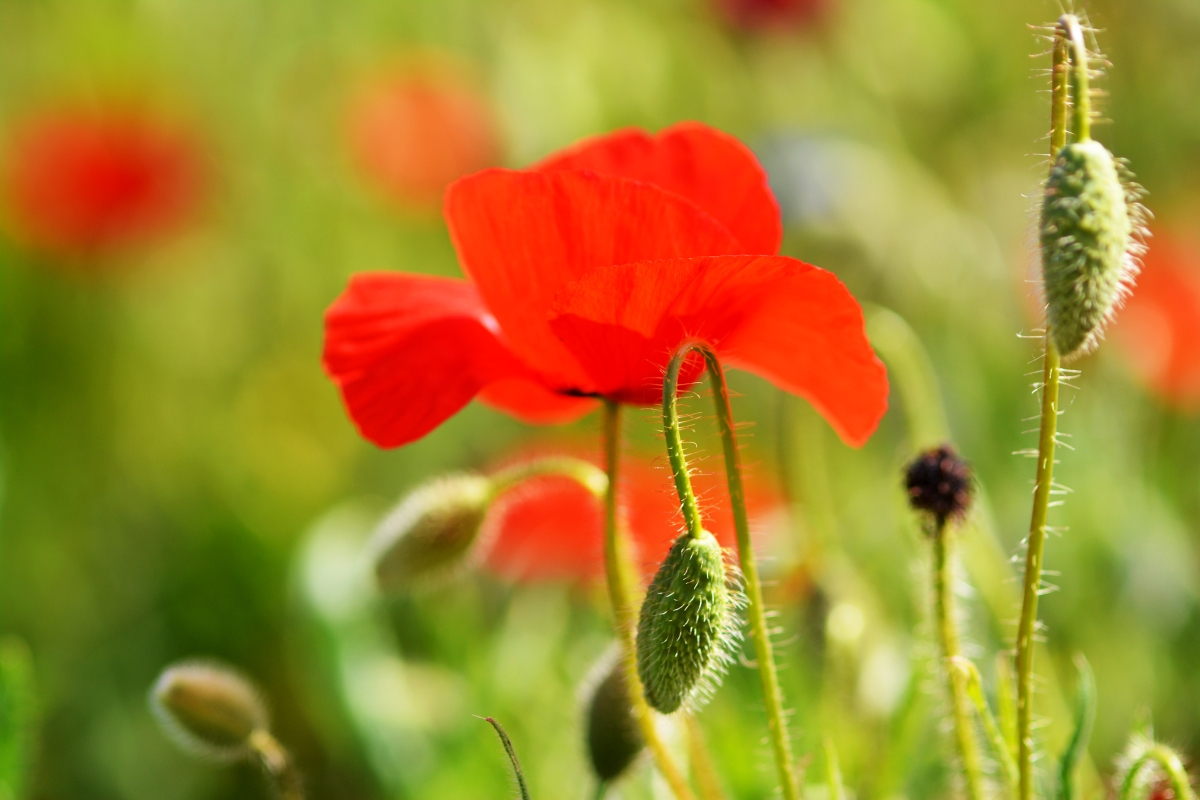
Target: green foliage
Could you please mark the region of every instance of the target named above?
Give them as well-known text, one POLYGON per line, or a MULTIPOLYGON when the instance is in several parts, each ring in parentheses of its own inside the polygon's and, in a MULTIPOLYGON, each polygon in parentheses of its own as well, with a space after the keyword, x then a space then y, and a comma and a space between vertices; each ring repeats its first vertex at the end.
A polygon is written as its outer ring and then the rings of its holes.
POLYGON ((1051 334, 1062 356, 1067 359, 1092 350, 1133 275, 1129 252, 1133 227, 1124 189, 1114 158, 1098 141, 1086 140, 1068 144, 1060 150, 1046 186, 1041 219, 1042 270, 1051 334))
POLYGON ((1076 800, 1079 795, 1077 787, 1077 774, 1080 764, 1086 755, 1096 714, 1096 694, 1095 681, 1090 665, 1084 656, 1080 655, 1076 657, 1077 681, 1072 735, 1059 761, 1059 773, 1058 796, 1059 800, 1076 800))
POLYGON ((637 638, 638 670, 649 705, 663 713, 671 713, 677 710, 720 671, 727 656, 733 608, 722 550, 712 533, 705 532, 696 539, 685 533, 679 536, 651 582, 640 613, 637 638))
POLYGON ((0 641, 0 800, 23 800, 29 795, 31 772, 33 765, 38 717, 32 663, 29 651, 22 641, 12 637, 2 637, 0 641))

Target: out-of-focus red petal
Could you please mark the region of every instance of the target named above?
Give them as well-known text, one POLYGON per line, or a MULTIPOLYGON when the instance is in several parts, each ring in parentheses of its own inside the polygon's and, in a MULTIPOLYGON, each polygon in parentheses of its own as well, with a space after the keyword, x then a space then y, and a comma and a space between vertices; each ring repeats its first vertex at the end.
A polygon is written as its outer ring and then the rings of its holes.
POLYGON ((479 396, 480 400, 490 406, 502 410, 523 421, 532 424, 559 424, 573 421, 585 415, 595 408, 597 401, 591 398, 573 397, 552 391, 532 378, 514 376, 496 381, 483 389, 479 396))
POLYGON ((1156 235, 1151 244, 1133 292, 1116 318, 1112 333, 1115 345, 1124 352, 1131 370, 1166 401, 1180 410, 1194 412, 1200 410, 1200 251, 1162 235, 1156 235))
MULTIPOLYGON (((783 389, 807 398, 850 445, 862 445, 874 430, 887 407, 887 374, 866 340, 861 309, 845 287, 831 273, 783 256, 723 256, 644 262, 597 269, 559 293, 551 327, 589 373, 601 394, 632 403, 655 404, 661 401, 661 376, 672 353, 688 338, 702 339, 715 347, 726 363, 761 375, 783 389)), ((685 379, 695 378, 696 363, 685 379)))
POLYGON ((396 273, 365 273, 353 276, 347 289, 327 311, 323 366, 341 390, 348 411, 364 437, 382 447, 397 447, 422 437, 466 405, 484 386, 501 379, 524 374, 521 366, 497 337, 495 320, 487 313, 474 286, 461 280, 396 273))
MULTIPOLYGON (((496 526, 495 541, 487 556, 487 567, 501 576, 516 580, 595 580, 603 577, 604 569, 602 510, 598 501, 574 481, 559 477, 545 477, 530 481, 500 498, 487 523, 496 526)), ((632 454, 622 459, 619 501, 635 544, 644 578, 650 579, 683 527, 673 480, 664 463, 632 454)), ((692 479, 705 517, 705 525, 724 547, 735 547, 735 533, 723 472, 701 471, 692 479)), ((783 509, 783 496, 773 482, 752 468, 744 472, 747 505, 755 543, 761 543, 767 530, 763 522, 783 509)), ((550 454, 563 455, 563 448, 533 448, 517 460, 550 454)), ((565 452, 598 464, 596 457, 581 447, 569 447, 565 452)), ((704 467, 720 466, 716 461, 704 467)))
POLYGON ((664 129, 654 136, 640 129, 630 128, 587 139, 535 165, 533 169, 544 171, 565 170, 587 170, 651 183, 686 197, 725 225, 745 247, 748 254, 776 254, 782 239, 781 214, 764 171, 752 152, 736 138, 701 123, 683 122, 664 129))
POLYGON ((500 325, 511 349, 556 389, 593 393, 588 375, 552 333, 547 322, 552 301, 559 288, 597 267, 653 259, 743 252, 745 248, 720 222, 677 194, 641 182, 583 172, 520 172, 492 169, 459 180, 446 191, 445 214, 461 264, 477 286, 500 325))

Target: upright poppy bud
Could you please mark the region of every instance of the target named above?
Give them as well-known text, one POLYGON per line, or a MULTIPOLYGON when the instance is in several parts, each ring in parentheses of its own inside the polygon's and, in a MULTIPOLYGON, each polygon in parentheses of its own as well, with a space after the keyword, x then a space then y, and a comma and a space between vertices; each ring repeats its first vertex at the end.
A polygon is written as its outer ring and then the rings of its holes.
POLYGON ((733 618, 737 603, 731 596, 722 549, 711 533, 705 531, 697 538, 685 532, 676 540, 650 585, 641 610, 637 639, 638 670, 649 705, 663 713, 672 713, 707 687, 707 681, 718 675, 728 658, 728 650, 736 629, 733 618))
POLYGON ((464 474, 439 477, 419 487, 404 498, 379 527, 370 546, 377 578, 381 588, 390 591, 403 589, 450 572, 467 561, 478 546, 483 523, 495 492, 493 482, 485 476, 464 474))
POLYGON ((249 757, 252 746, 251 738, 258 731, 266 731, 268 724, 267 711, 257 691, 249 681, 231 669, 217 664, 194 662, 175 665, 164 671, 155 684, 150 695, 151 706, 166 732, 184 749, 222 760, 234 760, 249 757))
POLYGON ((1135 271, 1131 248, 1137 215, 1131 216, 1131 201, 1113 155, 1097 141, 1086 139, 1061 147, 1046 187, 1040 225, 1043 277, 1051 336, 1063 358, 1087 353, 1095 347, 1135 271))
POLYGON ((922 452, 907 465, 905 472, 905 487, 912 507, 933 517, 937 529, 941 528, 949 518, 962 518, 969 509, 973 490, 973 478, 970 465, 948 444, 922 452))
POLYGON ((586 717, 586 743, 590 762, 594 772, 601 783, 609 783, 622 775, 638 757, 645 745, 633 711, 621 662, 610 655, 601 662, 603 678, 594 686, 587 700, 586 717))

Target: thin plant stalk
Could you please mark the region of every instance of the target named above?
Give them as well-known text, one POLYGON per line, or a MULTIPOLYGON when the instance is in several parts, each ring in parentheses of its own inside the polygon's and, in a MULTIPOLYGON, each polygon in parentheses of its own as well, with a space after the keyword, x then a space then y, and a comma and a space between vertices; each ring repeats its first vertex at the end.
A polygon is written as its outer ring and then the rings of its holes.
POLYGON ((258 759, 281 800, 304 800, 304 794, 299 774, 289 753, 268 731, 260 729, 253 732, 250 737, 249 742, 251 748, 258 759))
POLYGON ((943 669, 948 679, 959 754, 962 762, 968 796, 973 800, 983 800, 983 769, 971 709, 966 676, 955 665, 955 661, 962 658, 956 617, 953 581, 953 526, 941 519, 932 537, 934 557, 933 574, 936 625, 943 658, 943 669))
POLYGON ((1134 792, 1138 785, 1140 776, 1144 769, 1155 764, 1165 773, 1174 797, 1178 800, 1196 800, 1196 795, 1191 786, 1190 780, 1178 755, 1170 748, 1164 745, 1155 743, 1139 758, 1130 767, 1123 782, 1118 796, 1118 800, 1136 800, 1134 792))
MULTIPOLYGON (((1027 541, 1022 605, 1016 644, 1019 800, 1031 800, 1034 796, 1033 758, 1034 754, 1032 676, 1038 600, 1040 594, 1047 516, 1053 484, 1059 399, 1061 360, 1047 325, 1043 368, 1041 420, 1033 507, 1027 541)), ((1087 139, 1090 132, 1087 55, 1079 22, 1073 15, 1064 15, 1058 22, 1053 50, 1051 128, 1051 165, 1066 141, 1068 93, 1074 91, 1074 125, 1076 138, 1087 139)))
POLYGON ((770 740, 784 800, 798 800, 800 796, 790 741, 766 618, 760 580, 752 547, 736 435, 725 377, 716 353, 704 343, 692 342, 680 347, 669 364, 664 379, 663 410, 664 432, 672 470, 689 534, 698 538, 702 532, 701 519, 690 479, 682 441, 677 402, 679 376, 683 363, 694 350, 703 356, 711 381, 723 451, 730 501, 735 523, 739 564, 743 576, 748 603, 748 613, 767 715, 770 740))
MULTIPOLYGON (((968 658, 958 658, 951 666, 962 673, 966 681, 967 691, 990 744, 1003 777, 1010 790, 1015 791, 1018 780, 1016 764, 1013 754, 1005 735, 991 710, 983 690, 981 677, 976 666, 968 658)), ((1003 680, 1002 675, 998 680, 1003 680)))
POLYGON ((645 699, 642 683, 638 674, 635 638, 636 626, 633 579, 629 565, 628 543, 618 528, 617 500, 620 441, 620 405, 606 400, 603 415, 603 432, 605 467, 607 484, 604 501, 605 531, 605 557, 606 579, 630 702, 642 736, 655 761, 656 765, 678 800, 697 800, 684 774, 660 737, 650 708, 645 699))

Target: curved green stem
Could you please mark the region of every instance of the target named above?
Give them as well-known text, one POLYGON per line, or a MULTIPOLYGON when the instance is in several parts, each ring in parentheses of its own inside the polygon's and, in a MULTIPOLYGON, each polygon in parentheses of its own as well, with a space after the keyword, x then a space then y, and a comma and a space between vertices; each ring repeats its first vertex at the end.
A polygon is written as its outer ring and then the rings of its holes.
POLYGON ((636 626, 636 612, 633 600, 635 579, 629 567, 628 545, 617 526, 617 500, 620 434, 620 406, 614 402, 605 401, 603 423, 604 454, 607 483, 604 500, 605 520, 605 564, 607 585, 615 623, 630 702, 642 736, 660 771, 678 800, 696 800, 683 773, 659 736, 651 710, 646 702, 641 681, 638 674, 635 638, 636 626))
POLYGON ((492 726, 498 735, 508 758, 518 785, 521 800, 531 800, 526 780, 514 747, 506 732, 500 723, 492 717, 486 717, 483 719, 492 726))
POLYGON ((1032 800, 1034 793, 1032 719, 1032 673, 1038 602, 1040 590, 1047 517, 1054 467, 1058 410, 1060 357, 1048 333, 1045 339, 1045 356, 1041 422, 1036 483, 1030 527, 1027 541, 1022 605, 1016 644, 1019 792, 1019 800, 1032 800))
POLYGON ((962 658, 955 612, 953 583, 952 528, 943 522, 933 536, 934 565, 933 576, 935 595, 935 615, 946 675, 948 680, 959 751, 966 779, 968 795, 972 800, 983 800, 983 774, 978 745, 969 704, 968 682, 962 672, 955 667, 955 661, 962 658))
POLYGON ((572 479, 598 498, 604 498, 608 485, 608 479, 604 472, 589 462, 569 456, 548 456, 530 461, 518 463, 490 475, 497 495, 529 479, 548 476, 559 476, 572 479))
POLYGON ((288 752, 268 731, 259 729, 251 734, 249 744, 262 765, 281 800, 305 800, 300 777, 288 752))
POLYGON ((1156 743, 1151 746, 1130 768, 1123 781, 1119 795, 1119 800, 1134 800, 1133 793, 1139 783, 1140 776, 1145 768, 1155 764, 1165 772, 1176 800, 1196 800, 1196 796, 1191 786, 1189 778, 1178 755, 1169 747, 1156 743))
POLYGON ((975 708, 999 765, 1004 779, 1010 790, 1015 790, 1017 783, 1017 769, 1012 752, 983 692, 982 681, 977 667, 968 658, 960 657, 953 662, 951 666, 962 674, 966 682, 967 693, 975 708))
POLYGON ((700 536, 701 522, 690 480, 679 427, 677 400, 679 373, 686 358, 694 350, 704 357, 712 386, 737 539, 739 565, 743 575, 748 603, 748 613, 767 713, 769 733, 784 800, 797 800, 800 796, 790 741, 782 706, 782 700, 765 613, 760 581, 752 547, 736 435, 725 377, 716 353, 705 343, 691 342, 683 345, 670 360, 664 380, 663 417, 669 457, 689 533, 693 536, 700 536))
MULTIPOLYGON (((1032 672, 1038 601, 1040 590, 1047 515, 1052 487, 1059 405, 1060 357, 1052 339, 1051 332, 1046 330, 1041 419, 1035 491, 1026 552, 1022 605, 1016 645, 1019 793, 1019 800, 1032 800, 1034 793, 1032 719, 1032 672)), ((1077 18, 1068 14, 1061 17, 1057 25, 1052 67, 1051 164, 1066 141, 1066 116, 1069 89, 1074 89, 1074 114, 1077 139, 1086 139, 1090 134, 1090 101, 1088 93, 1087 58, 1082 31, 1077 18)))

